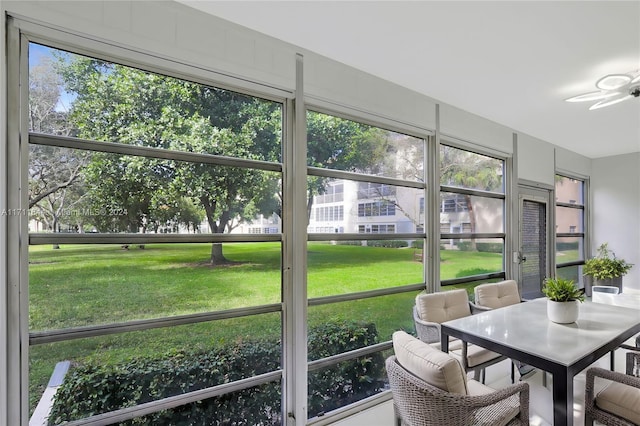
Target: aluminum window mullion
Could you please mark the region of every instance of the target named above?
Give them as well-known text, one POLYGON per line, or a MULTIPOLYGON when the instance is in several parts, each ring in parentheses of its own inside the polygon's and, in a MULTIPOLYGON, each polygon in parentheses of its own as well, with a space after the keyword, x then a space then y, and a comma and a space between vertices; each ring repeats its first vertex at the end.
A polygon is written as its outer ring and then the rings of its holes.
POLYGON ((419 291, 424 290, 424 283, 417 283, 419 284, 414 284, 378 289, 338 295, 325 296, 309 299, 308 304, 310 306, 318 306, 327 304, 366 299, 375 297, 400 294, 403 293, 419 291))
POLYGON ((469 195, 482 197, 486 198, 505 199, 506 197, 504 193, 489 191, 465 188, 453 186, 444 185, 440 185, 440 192, 452 193, 469 195))
MULTIPOLYGON (((23 293, 28 291, 24 270, 27 265, 28 254, 25 256, 25 243, 26 227, 20 215, 6 215, 1 218, 5 226, 6 268, 5 282, 2 290, 6 291, 5 306, 1 307, 6 323, 6 338, 4 342, 7 357, 2 359, 8 367, 1 372, 0 395, 4 398, 0 406, 7 408, 5 412, 0 410, 0 415, 5 416, 0 422, 10 425, 26 425, 28 417, 28 345, 26 344, 28 332, 24 327, 28 320, 23 293)), ((27 120, 26 100, 27 82, 27 54, 23 51, 26 46, 14 19, 8 17, 6 21, 6 71, 7 97, 5 101, 6 111, 6 145, 3 144, 6 163, 6 174, 2 179, 6 186, 6 203, 8 208, 16 208, 21 212, 27 192, 21 190, 27 172, 22 168, 26 141, 22 140, 27 120)))
POLYGON ((369 175, 360 173, 329 169, 309 166, 307 168, 307 174, 311 176, 326 177, 363 182, 368 182, 385 184, 419 189, 423 189, 425 185, 424 183, 380 176, 369 175))
POLYGON ((583 265, 585 264, 585 260, 578 260, 576 261, 575 261, 559 263, 556 264, 556 269, 562 268, 565 267, 578 266, 583 265))
POLYGON ((283 267, 289 281, 288 292, 284 294, 287 299, 284 312, 286 316, 285 331, 285 370, 283 400, 283 423, 289 426, 301 425, 306 423, 308 416, 308 375, 307 368, 308 348, 306 343, 308 338, 307 281, 307 176, 307 130, 306 109, 304 93, 304 56, 298 53, 295 57, 295 97, 293 101, 293 110, 290 117, 291 134, 286 143, 287 153, 285 160, 285 192, 289 197, 289 202, 286 206, 287 218, 285 234, 286 262, 283 267))
POLYGON ((446 279, 442 280, 441 283, 443 286, 450 285, 454 285, 467 283, 485 280, 494 279, 505 278, 506 275, 504 271, 499 272, 469 276, 460 278, 446 279))
POLYGON ((490 238, 498 238, 505 239, 506 233, 441 233, 440 236, 441 239, 469 239, 490 238))
POLYGON ((585 208, 586 207, 582 204, 573 204, 569 203, 561 202, 556 201, 556 207, 572 208, 573 209, 584 210, 585 208))
POLYGON ((314 371, 337 364, 341 362, 357 358, 361 356, 385 350, 392 349, 393 346, 391 340, 383 342, 349 351, 312 361, 308 362, 308 371, 314 371))
POLYGON ((57 244, 142 244, 165 243, 199 243, 252 242, 278 242, 282 240, 281 234, 172 234, 115 233, 113 234, 74 233, 34 233, 29 235, 29 245, 57 244))
MULTIPOLYGON (((332 241, 375 240, 395 240, 416 239, 420 239, 424 238, 424 234, 410 233, 308 233, 308 241, 332 241)), ((373 225, 386 225, 386 223, 376 223, 373 225)))
POLYGON ((95 415, 84 419, 63 423, 68 426, 100 426, 118 423, 160 411, 179 407, 191 403, 201 401, 234 392, 257 386, 278 380, 282 377, 282 369, 255 376, 183 394, 169 397, 154 401, 101 414, 95 415))
POLYGON ((576 237, 583 238, 585 237, 585 233, 581 232, 578 232, 574 233, 556 233, 556 237, 576 237))
POLYGON ((209 154, 205 154, 134 145, 130 145, 114 142, 106 142, 89 140, 71 137, 29 133, 29 143, 34 144, 82 150, 93 152, 100 152, 169 160, 180 161, 195 163, 248 168, 269 171, 282 172, 282 164, 257 160, 253 160, 209 154))
POLYGON ((231 309, 227 310, 167 317, 144 320, 137 320, 120 323, 92 326, 78 327, 65 329, 36 332, 30 333, 29 340, 30 345, 50 343, 82 338, 95 337, 134 331, 139 331, 172 326, 185 325, 218 320, 243 317, 268 313, 282 312, 282 304, 271 304, 266 305, 244 308, 231 309))

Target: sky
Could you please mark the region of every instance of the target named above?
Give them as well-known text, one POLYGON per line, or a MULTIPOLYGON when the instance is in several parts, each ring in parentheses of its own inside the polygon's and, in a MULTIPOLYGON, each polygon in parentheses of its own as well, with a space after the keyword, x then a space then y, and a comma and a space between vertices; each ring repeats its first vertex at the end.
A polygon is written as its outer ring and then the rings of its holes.
MULTIPOLYGON (((37 66, 41 61, 43 57, 52 57, 54 49, 41 45, 34 43, 29 43, 29 66, 37 66)), ((56 106, 56 111, 68 111, 72 102, 75 98, 74 94, 61 90, 60 100, 56 106)))

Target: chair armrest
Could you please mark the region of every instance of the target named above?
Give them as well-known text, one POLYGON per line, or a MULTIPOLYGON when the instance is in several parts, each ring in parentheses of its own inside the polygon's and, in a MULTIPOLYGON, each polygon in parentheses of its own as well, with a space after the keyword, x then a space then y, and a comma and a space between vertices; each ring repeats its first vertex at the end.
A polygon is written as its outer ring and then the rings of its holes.
MULTIPOLYGON (((594 401, 595 397, 594 393, 595 387, 595 380, 597 377, 623 384, 640 389, 640 378, 619 372, 612 371, 598 367, 592 367, 587 370, 586 376, 585 399, 585 408, 593 408, 594 401)), ((634 357, 627 357, 628 361, 634 357)), ((635 354, 627 354, 630 355, 637 355, 635 354)))
POLYGON ((413 310, 413 314, 414 322, 418 338, 422 341, 426 343, 440 343, 441 339, 441 331, 440 324, 432 322, 424 321, 420 319, 417 312, 417 308, 414 306, 413 310))
POLYGON ((640 346, 638 345, 640 342, 640 335, 638 335, 636 341, 636 346, 629 345, 624 343, 619 346, 621 348, 631 351, 639 352, 640 354, 640 346))
POLYGON ((492 310, 493 309, 482 305, 479 305, 473 302, 469 302, 471 313, 472 315, 475 314, 492 310))
POLYGON ((529 394, 530 392, 528 383, 524 382, 518 382, 518 383, 510 385, 506 387, 487 394, 472 396, 461 396, 468 407, 477 408, 497 403, 506 399, 514 395, 519 394, 520 399, 521 413, 523 408, 526 408, 527 412, 523 418, 528 419, 529 394))

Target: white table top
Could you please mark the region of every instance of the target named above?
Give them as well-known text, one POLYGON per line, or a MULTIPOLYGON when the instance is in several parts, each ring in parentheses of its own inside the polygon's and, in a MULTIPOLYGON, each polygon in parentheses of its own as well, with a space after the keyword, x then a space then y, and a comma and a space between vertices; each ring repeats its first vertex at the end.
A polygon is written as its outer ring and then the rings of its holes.
POLYGON ((561 365, 569 366, 640 323, 640 309, 588 302, 580 303, 578 320, 571 324, 559 324, 549 321, 546 312, 546 297, 473 315, 444 323, 448 327, 484 338, 489 341, 495 342, 535 356, 549 360, 561 365))
MULTIPOLYGON (((598 298, 604 303, 638 309, 640 310, 640 294, 634 293, 627 293, 611 294, 603 293, 598 295, 598 298)), ((595 302, 595 295, 593 298, 595 302)))

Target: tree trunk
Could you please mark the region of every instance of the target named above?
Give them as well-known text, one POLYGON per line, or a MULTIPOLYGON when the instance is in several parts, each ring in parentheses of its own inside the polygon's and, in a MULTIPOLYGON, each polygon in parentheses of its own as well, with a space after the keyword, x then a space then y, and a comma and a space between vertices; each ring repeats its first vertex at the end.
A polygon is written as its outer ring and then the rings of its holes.
POLYGON ((211 252, 210 263, 214 266, 226 263, 228 261, 227 260, 224 256, 223 251, 223 247, 221 243, 213 243, 211 248, 211 252))
MULTIPOLYGON (((214 219, 215 206, 215 202, 211 203, 209 199, 205 197, 201 197, 201 202, 205 210, 208 223, 212 233, 222 233, 224 229, 224 225, 221 220, 220 226, 214 219)), ((224 264, 228 262, 223 253, 222 244, 220 243, 212 243, 210 259, 210 264, 214 266, 224 264)))

